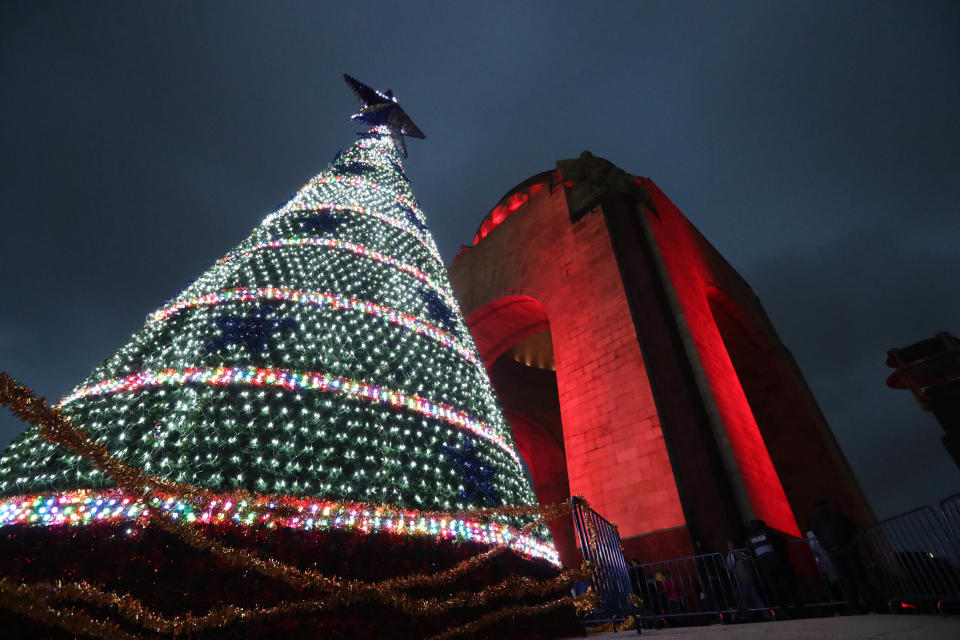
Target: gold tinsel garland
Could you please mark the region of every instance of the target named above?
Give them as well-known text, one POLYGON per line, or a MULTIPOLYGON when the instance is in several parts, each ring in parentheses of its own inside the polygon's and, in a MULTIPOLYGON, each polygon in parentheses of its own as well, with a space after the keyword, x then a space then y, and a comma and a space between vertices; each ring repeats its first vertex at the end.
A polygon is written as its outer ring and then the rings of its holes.
POLYGON ((568 596, 540 605, 519 606, 503 608, 486 615, 479 619, 432 636, 427 640, 443 640, 474 631, 508 617, 539 614, 562 607, 569 606, 576 608, 580 612, 587 611, 593 608, 599 601, 598 597, 593 594, 586 594, 582 596, 568 596))
MULTIPOLYGON (((132 596, 105 591, 87 583, 52 584, 42 583, 16 585, 8 578, 0 578, 0 605, 40 622, 107 640, 126 640, 133 637, 106 620, 98 620, 81 611, 51 607, 49 601, 76 601, 111 609, 130 622, 159 633, 177 635, 185 632, 219 628, 234 622, 325 610, 365 600, 375 600, 414 615, 435 615, 458 608, 484 606, 496 598, 549 595, 577 580, 587 580, 593 569, 589 562, 545 581, 515 576, 477 593, 461 592, 442 599, 416 599, 402 592, 411 588, 448 584, 508 549, 502 544, 434 575, 416 574, 370 583, 352 580, 339 580, 220 544, 199 532, 196 528, 151 510, 148 522, 178 536, 195 549, 205 551, 232 566, 249 569, 299 588, 319 589, 325 593, 324 599, 293 602, 252 610, 226 605, 199 617, 190 615, 165 618, 152 612, 132 596)), ((48 407, 44 398, 35 399, 32 390, 0 372, 0 404, 7 405, 14 414, 37 427, 40 435, 51 443, 59 444, 88 460, 126 492, 147 497, 163 492, 197 504, 214 499, 212 491, 150 476, 110 455, 105 446, 92 440, 86 432, 64 417, 59 409, 48 407)), ((537 515, 538 519, 521 528, 521 533, 528 533, 545 520, 555 519, 569 513, 571 504, 565 502, 547 506, 511 506, 455 512, 424 512, 423 517, 468 518, 496 518, 537 515)), ((440 640, 467 633, 512 615, 533 615, 567 605, 589 610, 597 599, 593 593, 577 597, 566 597, 540 605, 509 607, 492 612, 479 619, 434 636, 440 640)), ((260 501, 270 497, 240 490, 230 494, 232 500, 260 501)), ((588 540, 595 545, 596 535, 588 519, 588 540)), ((283 504, 276 513, 291 513, 296 507, 283 504)))
MULTIPOLYGON (((228 605, 219 607, 202 616, 187 614, 168 618, 155 613, 133 596, 106 591, 85 581, 69 583, 40 582, 18 585, 6 577, 0 579, 0 599, 14 594, 21 599, 47 607, 51 601, 75 601, 115 611, 120 617, 157 633, 174 635, 220 628, 237 621, 254 622, 282 616, 313 613, 334 609, 338 606, 367 599, 368 594, 345 589, 324 599, 299 601, 254 610, 228 605)), ((551 579, 540 581, 518 576, 511 576, 499 584, 476 592, 462 592, 440 599, 415 599, 400 593, 380 600, 408 614, 417 615, 439 615, 455 609, 482 607, 499 598, 511 597, 546 596, 566 588, 572 581, 585 579, 590 575, 587 570, 581 568, 567 571, 551 579)))
POLYGON ((610 622, 595 626, 590 628, 589 632, 593 634, 628 631, 636 628, 636 620, 634 616, 629 616, 621 622, 617 623, 610 622))
POLYGON ((123 631, 114 623, 96 619, 83 612, 67 608, 63 609, 56 609, 45 602, 44 597, 33 591, 29 585, 16 585, 9 578, 0 578, 0 606, 23 616, 48 625, 58 627, 70 632, 110 640, 136 640, 134 636, 123 631))

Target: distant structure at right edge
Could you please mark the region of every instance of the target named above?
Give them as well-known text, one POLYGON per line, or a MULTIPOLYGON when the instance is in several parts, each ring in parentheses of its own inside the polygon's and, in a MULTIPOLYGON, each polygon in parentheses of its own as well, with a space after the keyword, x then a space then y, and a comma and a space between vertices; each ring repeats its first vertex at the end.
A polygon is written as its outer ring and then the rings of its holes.
MULTIPOLYGON (((742 542, 744 524, 754 517, 789 535, 799 536, 818 498, 829 497, 834 507, 862 525, 875 521, 871 509, 795 361, 780 340, 752 289, 649 179, 634 176, 586 152, 577 159, 557 162, 556 168, 531 177, 510 190, 482 222, 472 245, 463 248, 449 270, 453 287, 500 399, 541 503, 552 503, 572 495, 584 495, 598 512, 618 525, 627 557, 649 561, 725 549, 727 540, 742 542)), ((563 560, 572 564, 577 557, 571 530, 562 522, 551 524, 563 560)))
POLYGON ((933 413, 944 429, 942 442, 956 464, 960 467, 960 340, 946 332, 941 332, 932 337, 901 348, 889 349, 886 364, 896 370, 887 378, 887 385, 896 389, 910 389, 923 409, 933 413))

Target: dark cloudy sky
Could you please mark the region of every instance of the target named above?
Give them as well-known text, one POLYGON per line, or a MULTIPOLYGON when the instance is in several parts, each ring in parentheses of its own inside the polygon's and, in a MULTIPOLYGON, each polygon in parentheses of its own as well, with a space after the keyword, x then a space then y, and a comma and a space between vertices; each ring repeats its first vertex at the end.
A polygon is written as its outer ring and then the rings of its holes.
MULTIPOLYGON (((960 491, 960 474, 940 445, 940 426, 905 393, 885 388, 885 351, 945 329, 960 334, 960 2, 356 2, 6 2, 0 3, 0 367, 52 399, 61 396, 141 326, 147 314, 182 289, 355 137, 347 116, 356 106, 340 76, 345 71, 380 89, 391 87, 428 139, 411 141, 407 169, 448 263, 502 194, 529 176, 588 149, 630 172, 651 177, 751 283, 806 376, 880 517, 960 491)), ((0 445, 22 429, 20 422, 0 417, 0 445)))

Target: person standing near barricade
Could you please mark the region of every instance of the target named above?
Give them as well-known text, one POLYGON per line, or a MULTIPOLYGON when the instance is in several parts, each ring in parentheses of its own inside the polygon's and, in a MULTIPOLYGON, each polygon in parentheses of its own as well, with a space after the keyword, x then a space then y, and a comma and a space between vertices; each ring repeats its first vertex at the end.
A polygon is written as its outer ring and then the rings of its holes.
POLYGON ((685 608, 680 598, 674 581, 669 570, 663 570, 663 587, 666 598, 668 614, 680 614, 685 612, 685 608))
POLYGON ((738 602, 738 617, 746 617, 746 613, 750 611, 760 611, 765 619, 769 619, 770 615, 757 587, 757 576, 752 555, 748 551, 736 547, 735 543, 731 539, 728 543, 728 552, 725 559, 725 563, 731 579, 734 583, 738 602))
POLYGON ((807 542, 813 559, 821 576, 826 583, 831 601, 835 599, 840 600, 845 598, 839 583, 839 577, 828 554, 813 531, 808 530, 806 536, 807 542))
POLYGON ((719 555, 712 553, 701 541, 696 540, 694 544, 696 569, 699 582, 699 596, 702 611, 719 611, 727 608, 726 603, 721 603, 722 591, 719 578, 719 555))
POLYGON ((857 530, 854 524, 844 516, 832 510, 827 499, 821 499, 816 504, 816 508, 808 523, 808 529, 813 532, 819 541, 820 545, 826 552, 839 579, 841 589, 846 597, 851 613, 866 613, 871 609, 872 590, 866 578, 865 572, 857 549, 856 536, 857 530))
POLYGON ((798 605, 792 569, 785 551, 783 539, 761 520, 754 519, 750 523, 746 546, 753 556, 763 585, 766 590, 768 602, 771 606, 787 607, 798 605))
POLYGON ((629 578, 635 594, 642 597, 641 578, 643 574, 641 564, 637 558, 633 556, 627 565, 629 578))

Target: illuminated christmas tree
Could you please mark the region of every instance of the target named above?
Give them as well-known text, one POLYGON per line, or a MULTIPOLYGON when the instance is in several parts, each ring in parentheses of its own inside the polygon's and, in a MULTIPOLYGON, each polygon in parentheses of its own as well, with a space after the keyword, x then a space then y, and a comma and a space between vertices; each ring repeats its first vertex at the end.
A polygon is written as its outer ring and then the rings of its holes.
MULTIPOLYGON (((353 144, 185 290, 147 318, 146 325, 59 403, 64 413, 117 457, 153 476, 226 493, 237 489, 292 498, 346 502, 371 510, 386 505, 412 510, 450 512, 463 509, 535 504, 533 490, 452 291, 437 248, 402 165, 405 136, 424 137, 389 92, 381 93, 346 77, 364 108, 352 118, 369 129, 353 144)), ((30 428, 0 457, 0 494, 25 498, 8 502, 0 518, 10 522, 24 515, 52 522, 88 519, 99 492, 110 492, 112 482, 88 461, 46 441, 30 428), (45 508, 47 497, 80 491, 70 510, 45 508)), ((557 560, 545 526, 515 546, 528 555, 557 560)), ((304 521, 303 527, 335 526, 318 518, 304 521)), ((526 517, 501 520, 514 528, 530 520, 526 517)), ((462 532, 444 536, 476 537, 476 532, 462 532)))

